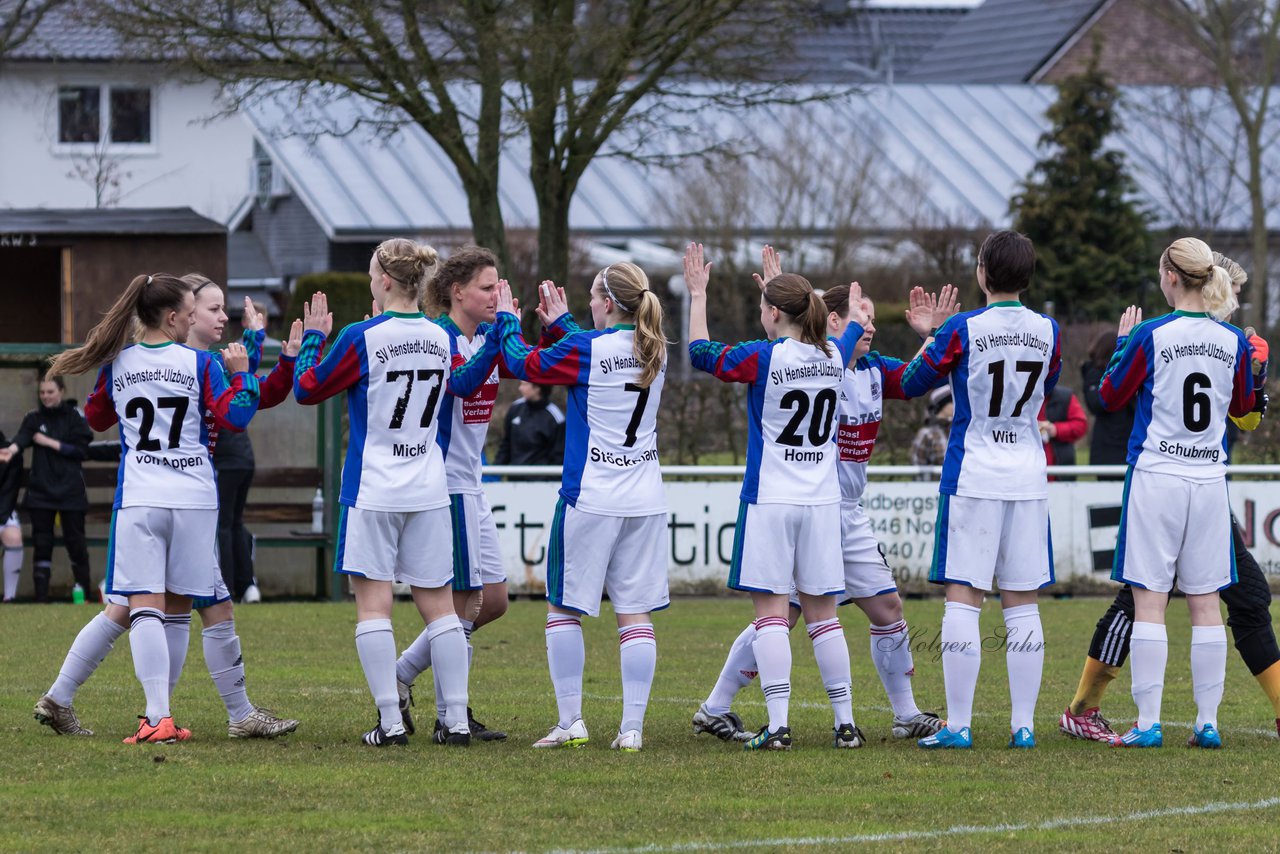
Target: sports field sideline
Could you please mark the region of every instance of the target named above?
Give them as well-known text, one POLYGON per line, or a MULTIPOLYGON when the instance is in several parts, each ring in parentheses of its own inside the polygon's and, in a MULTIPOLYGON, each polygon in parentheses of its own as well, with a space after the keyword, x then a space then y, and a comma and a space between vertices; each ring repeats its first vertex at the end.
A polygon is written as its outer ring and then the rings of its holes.
MULTIPOLYGON (((889 712, 867 653, 865 620, 850 608, 841 610, 853 658, 855 713, 871 744, 855 752, 830 749, 831 715, 805 634, 794 632, 793 752, 758 754, 691 733, 689 719, 713 683, 729 644, 751 615, 747 600, 679 599, 655 617, 660 656, 640 754, 609 751, 620 709, 616 634, 611 614, 586 621, 585 716, 592 742, 581 750, 533 751, 529 746, 556 718, 544 651, 542 602, 514 601, 507 617, 478 633, 470 695, 478 718, 511 734, 506 743, 476 743, 467 750, 435 747, 421 729, 406 749, 370 750, 358 741, 376 715, 353 647, 354 609, 350 604, 271 604, 237 611, 253 699, 304 722, 297 733, 275 742, 229 740, 223 710, 205 669, 196 630, 185 674, 172 699, 177 720, 194 731, 193 741, 172 745, 125 746, 143 702, 124 638, 75 701, 94 738, 58 737, 31 719, 32 705, 53 679, 68 643, 90 613, 85 607, 6 606, 0 613, 0 647, 6 650, 0 706, 3 766, 0 850, 469 850, 806 850, 875 842, 888 847, 1023 849, 1029 844, 1081 848, 1268 850, 1280 839, 1280 751, 1269 703, 1232 650, 1220 718, 1225 750, 1183 749, 1193 714, 1188 659, 1189 631, 1181 600, 1171 604, 1169 669, 1165 697, 1166 747, 1130 752, 1067 739, 1056 733, 1056 719, 1075 687, 1090 633, 1107 604, 1103 599, 1048 600, 1041 606, 1048 646, 1036 727, 1040 746, 1029 752, 1006 750, 1008 701, 997 606, 989 603, 982 617, 986 650, 975 708, 974 751, 926 752, 888 737, 889 712)), ((916 694, 923 708, 942 710, 942 672, 934 640, 943 602, 937 599, 905 603, 916 638, 916 694)), ((1102 709, 1120 727, 1135 715, 1126 673, 1113 686, 1102 709)), ((395 606, 396 642, 402 649, 422 626, 410 604, 395 606)), ((761 724, 763 703, 754 684, 736 707, 749 727, 761 724)), ((417 688, 419 719, 430 720, 430 679, 417 688)))

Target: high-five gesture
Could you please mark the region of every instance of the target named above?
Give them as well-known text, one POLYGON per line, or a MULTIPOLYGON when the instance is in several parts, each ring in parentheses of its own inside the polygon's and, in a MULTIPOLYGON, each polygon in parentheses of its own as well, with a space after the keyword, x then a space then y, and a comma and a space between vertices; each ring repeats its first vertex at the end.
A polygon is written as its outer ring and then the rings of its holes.
POLYGON ((564 289, 557 287, 551 280, 544 280, 539 287, 539 303, 535 311, 537 316, 544 326, 549 326, 557 319, 568 311, 567 300, 564 289))
POLYGON ((753 274, 753 278, 762 291, 769 280, 782 274, 781 255, 770 245, 765 245, 762 251, 762 274, 753 274))
POLYGON ((227 345, 222 352, 223 363, 228 373, 233 373, 247 372, 249 365, 248 354, 246 348, 238 342, 234 342, 227 345))
POLYGON ((859 283, 855 281, 849 284, 849 320, 865 328, 870 318, 870 302, 864 297, 859 283))
POLYGON ((909 307, 906 311, 906 318, 909 325, 921 338, 925 338, 959 309, 958 292, 951 284, 945 284, 939 294, 928 293, 918 286, 913 288, 909 294, 909 307))
POLYGON ((245 329, 252 331, 257 331, 265 328, 265 318, 262 314, 258 312, 250 297, 246 296, 244 299, 244 306, 242 323, 245 329))
POLYGON ((702 244, 692 243, 686 249, 684 257, 684 277, 690 296, 694 298, 705 297, 712 263, 704 261, 704 250, 702 244))
POLYGON ((317 330, 328 337, 333 328, 333 317, 328 308, 326 295, 322 292, 316 292, 309 301, 304 303, 304 313, 303 322, 305 331, 317 330))
POLYGON ((1142 322, 1142 312, 1141 308, 1131 305, 1123 312, 1118 329, 1118 337, 1125 337, 1131 332, 1134 327, 1142 322))
POLYGON ((509 283, 504 279, 500 279, 495 290, 495 306, 498 313, 506 312, 515 315, 519 318, 519 311, 518 304, 514 298, 509 283))
POLYGON ((282 346, 282 355, 296 358, 301 349, 301 345, 304 332, 304 325, 302 319, 295 319, 292 323, 288 338, 282 346))

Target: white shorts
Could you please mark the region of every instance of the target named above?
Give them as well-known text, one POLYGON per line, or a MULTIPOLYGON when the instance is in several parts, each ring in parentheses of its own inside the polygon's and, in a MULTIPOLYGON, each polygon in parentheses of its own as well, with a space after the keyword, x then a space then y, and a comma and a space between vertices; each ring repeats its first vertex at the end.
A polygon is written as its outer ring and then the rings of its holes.
POLYGON ((1235 583, 1237 579, 1226 481, 1194 482, 1178 476, 1131 469, 1126 480, 1112 579, 1163 594, 1171 591, 1176 576, 1177 587, 1185 594, 1203 594, 1218 591, 1235 583))
POLYGON ((667 517, 666 513, 636 517, 606 516, 579 510, 559 499, 552 525, 547 574, 547 597, 550 604, 594 617, 599 615, 602 593, 607 591, 615 613, 638 614, 661 610, 669 605, 668 578, 667 517))
POLYGON ((1 527, 6 528, 10 527, 19 528, 21 527, 21 522, 15 509, 1 527))
POLYGON ((476 590, 487 584, 504 583, 506 578, 498 541, 496 524, 489 504, 484 494, 452 494, 450 507, 453 541, 453 590, 458 591, 476 590))
POLYGON ((784 504, 750 504, 740 501, 728 587, 735 590, 787 594, 794 591, 811 595, 837 595, 843 593, 840 523, 840 505, 836 503, 811 506, 784 504))
POLYGON ((336 550, 335 572, 377 581, 398 582, 421 588, 437 588, 450 585, 453 579, 452 536, 449 507, 407 512, 386 512, 342 506, 336 550))
POLYGON ((216 557, 217 509, 174 509, 150 507, 126 507, 115 511, 112 517, 106 574, 107 592, 121 596, 169 592, 190 597, 213 597, 219 570, 216 557))
POLYGON ((991 592, 994 581, 1001 590, 1018 591, 1038 590, 1055 582, 1047 499, 1015 500, 987 499, 943 494, 940 498, 935 534, 934 557, 928 580, 939 584, 956 583, 991 592))
MULTIPOLYGON (((214 581, 214 594, 210 597, 193 597, 192 606, 193 610, 199 610, 230 600, 231 596, 220 571, 216 575, 214 581)), ((129 606, 128 597, 114 594, 108 593, 103 597, 104 603, 125 607, 129 606)))
POLYGON ((882 548, 872 529, 871 522, 860 502, 842 502, 840 506, 841 526, 841 539, 844 573, 844 595, 847 600, 867 598, 897 591, 896 584, 882 548))

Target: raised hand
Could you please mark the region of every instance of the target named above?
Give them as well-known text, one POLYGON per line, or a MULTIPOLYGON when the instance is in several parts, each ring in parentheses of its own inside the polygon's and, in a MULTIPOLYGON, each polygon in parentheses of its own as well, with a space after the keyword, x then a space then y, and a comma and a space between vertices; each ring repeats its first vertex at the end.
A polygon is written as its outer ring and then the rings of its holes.
POLYGON ((557 287, 551 280, 544 280, 539 287, 539 294, 540 300, 535 312, 544 326, 549 325, 568 311, 567 301, 564 289, 557 287))
POLYGON ((282 346, 282 355, 296 358, 300 351, 304 330, 304 325, 302 319, 295 319, 292 323, 288 338, 282 346))
POLYGON ((496 312, 501 313, 505 312, 519 316, 519 309, 518 304, 513 297, 509 283, 504 279, 500 279, 495 290, 496 312))
POLYGON ((249 363, 247 350, 243 345, 237 342, 229 343, 222 353, 222 359, 227 372, 234 373, 247 372, 249 363))
POLYGON ((921 286, 915 286, 909 293, 909 306, 905 313, 908 325, 922 338, 927 338, 934 326, 933 319, 938 300, 934 294, 925 292, 921 286))
POLYGON ((687 290, 692 298, 705 297, 712 263, 704 261, 704 250, 702 244, 690 243, 686 249, 684 256, 684 276, 687 290))
POLYGON ((936 328, 942 325, 953 315, 958 311, 960 307, 958 290, 951 283, 944 285, 935 302, 932 327, 936 328))
POLYGON ((1142 309, 1131 305, 1123 312, 1118 329, 1118 337, 1126 337, 1132 330, 1137 325, 1142 322, 1142 309))
POLYGON ((246 296, 244 299, 244 306, 242 323, 245 329, 256 332, 265 328, 265 317, 257 311, 250 297, 246 296))
POLYGON ((333 322, 333 317, 328 308, 326 295, 322 292, 316 292, 308 302, 304 303, 304 313, 303 322, 305 331, 317 330, 327 337, 332 330, 333 322))
POLYGON ((759 288, 763 290, 768 281, 777 276, 782 274, 781 255, 770 245, 765 245, 762 251, 762 274, 752 274, 759 288))
POLYGON ((870 318, 870 301, 863 297, 859 282, 850 282, 849 299, 849 305, 850 311, 849 320, 865 328, 870 318))

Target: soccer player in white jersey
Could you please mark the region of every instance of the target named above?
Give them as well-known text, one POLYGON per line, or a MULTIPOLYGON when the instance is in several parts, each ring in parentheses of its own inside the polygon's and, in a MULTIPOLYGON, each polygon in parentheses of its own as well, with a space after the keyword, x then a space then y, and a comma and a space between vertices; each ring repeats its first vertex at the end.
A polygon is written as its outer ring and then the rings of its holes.
POLYGON ((370 746, 407 745, 396 682, 396 649, 391 620, 393 582, 407 583, 424 622, 445 706, 445 744, 470 745, 466 711, 468 666, 465 634, 452 605, 452 538, 444 461, 436 441, 437 417, 451 371, 449 336, 419 310, 420 291, 438 261, 435 250, 401 238, 382 242, 369 262, 370 289, 379 315, 343 328, 321 362, 319 353, 333 324, 324 294, 315 295, 304 313, 305 334, 296 369, 295 396, 301 404, 314 404, 346 391, 350 430, 339 501, 342 508, 334 570, 349 577, 356 598, 357 618, 355 637, 359 658, 379 713, 379 723, 362 738, 370 746))
POLYGON ((1163 252, 1159 265, 1160 289, 1174 312, 1143 323, 1140 310, 1131 306, 1121 318, 1116 352, 1099 388, 1100 401, 1110 411, 1137 399, 1137 415, 1129 443, 1127 474, 1112 577, 1133 587, 1135 615, 1131 638, 1132 690, 1139 717, 1132 729, 1114 742, 1116 746, 1161 747, 1161 705, 1168 652, 1165 612, 1174 581, 1186 596, 1192 628, 1191 673, 1197 716, 1190 744, 1207 749, 1221 747, 1216 718, 1223 691, 1227 642, 1219 601, 1219 591, 1237 582, 1225 474, 1227 417, 1244 417, 1255 404, 1250 345, 1241 330, 1223 321, 1237 306, 1226 270, 1214 263, 1210 247, 1196 238, 1179 238, 1163 252))
MULTIPOLYGON (((860 501, 867 482, 866 468, 878 434, 885 399, 902 399, 899 379, 907 363, 870 351, 875 330, 874 305, 865 298, 867 320, 855 351, 855 364, 846 369, 841 386, 836 438, 839 454, 837 469, 841 492, 841 535, 845 587, 841 604, 855 603, 869 619, 870 655, 893 709, 892 735, 896 738, 918 738, 934 734, 943 724, 936 714, 919 709, 910 683, 915 671, 909 632, 893 576, 860 501)), ((749 740, 737 715, 729 710, 734 697, 758 672, 753 646, 756 632, 754 621, 735 640, 714 688, 692 719, 695 734, 708 732, 724 740, 749 740)), ((939 298, 918 288, 911 290, 908 322, 923 338, 956 311, 955 290, 945 285, 939 298)), ((827 310, 827 332, 840 338, 849 322, 848 285, 827 288, 822 297, 827 310)), ((776 252, 765 246, 765 281, 780 272, 776 252)), ((792 628, 800 616, 799 602, 793 598, 789 615, 792 628)))
MULTIPOLYGON (((482 454, 499 382, 498 338, 491 329, 496 315, 497 259, 489 249, 469 245, 454 252, 439 265, 425 287, 426 312, 447 332, 450 342, 452 371, 448 395, 442 399, 437 438, 444 460, 450 503, 453 543, 453 601, 466 637, 469 657, 473 651, 471 640, 474 631, 504 615, 508 606, 507 582, 498 543, 496 523, 481 485, 482 454)), ((398 657, 396 669, 401 711, 407 733, 415 732, 410 710, 414 680, 431 664, 429 639, 425 631, 398 657)), ((506 733, 490 729, 475 719, 468 707, 468 724, 472 737, 485 741, 506 739, 506 733)), ((432 739, 441 744, 444 738, 442 694, 436 685, 437 717, 432 739)))
POLYGON ((107 572, 107 593, 128 596, 131 645, 136 673, 146 696, 146 710, 135 733, 125 743, 168 742, 189 739, 191 731, 175 726, 169 707, 170 689, 169 651, 164 629, 165 610, 189 610, 191 597, 212 596, 219 571, 216 560, 217 498, 205 417, 226 429, 243 430, 258 407, 258 379, 247 372, 249 358, 242 344, 230 344, 222 356, 231 381, 209 353, 184 346, 194 315, 195 299, 187 283, 171 275, 137 276, 80 347, 60 354, 49 368, 52 375, 79 373, 101 364, 96 384, 85 406, 86 420, 98 432, 120 424, 122 453, 113 510, 107 572), (142 325, 136 345, 125 346, 136 318, 142 325))
POLYGON ((707 322, 707 286, 710 269, 699 244, 690 244, 684 258, 685 278, 690 296, 689 348, 692 364, 724 381, 748 383, 749 439, 746 470, 735 534, 729 588, 751 592, 756 615, 753 646, 770 721, 743 748, 788 751, 792 740, 788 720, 791 661, 788 608, 791 591, 796 590, 823 681, 833 707, 836 747, 860 748, 864 740, 853 719, 849 652, 836 614, 837 598, 844 591, 840 531, 840 486, 836 475, 837 451, 833 441, 841 382, 868 321, 858 285, 849 285, 850 320, 841 338, 828 339, 826 306, 804 277, 783 273, 763 282, 759 315, 768 340, 727 345, 710 340, 707 322))
POLYGON ((976 277, 987 303, 984 308, 955 315, 941 326, 903 373, 901 387, 905 397, 918 397, 932 390, 941 376, 950 376, 956 409, 942 472, 931 581, 946 585, 946 603, 940 638, 948 714, 947 727, 917 743, 924 748, 971 748, 970 722, 982 647, 978 620, 984 597, 998 582, 1006 631, 1006 653, 1012 710, 1010 747, 1034 748, 1034 711, 1043 672, 1044 640, 1037 603, 1038 589, 1053 583, 1045 461, 1037 420, 1042 401, 1055 385, 1060 371, 1059 332, 1055 321, 1021 306, 1020 295, 1030 284, 1035 264, 1034 248, 1027 237, 1007 230, 990 234, 979 249, 976 277))
MULTIPOLYGON (((560 719, 535 748, 579 747, 590 737, 582 717, 582 686, 585 655, 580 616, 599 616, 602 593, 607 589, 618 624, 623 701, 621 725, 610 747, 628 752, 641 750, 644 717, 656 664, 656 640, 650 613, 669 606, 666 537, 667 513, 657 451, 657 414, 666 371, 666 342, 662 328, 663 310, 642 269, 624 262, 604 268, 592 281, 590 306, 595 329, 582 331, 565 315, 555 325, 569 333, 550 346, 531 349, 524 341, 508 286, 499 284, 497 326, 505 366, 518 378, 538 383, 568 386, 565 456, 560 494, 552 524, 547 573, 548 612, 545 633, 549 668, 560 719)), ((544 281, 541 288, 544 319, 557 293, 553 285, 544 281)))
MULTIPOLYGON (((201 613, 203 650, 206 666, 228 712, 228 736, 250 738, 273 738, 294 731, 300 722, 282 718, 248 700, 241 643, 236 631, 231 597, 219 572, 212 597, 194 599, 190 605, 201 613)), ((51 688, 35 705, 35 718, 61 734, 91 736, 93 731, 81 725, 72 704, 78 690, 96 670, 129 624, 128 597, 107 593, 104 608, 77 635, 51 688)), ((195 307, 186 343, 193 349, 207 351, 220 341, 227 318, 222 290, 205 276, 192 274, 182 277, 194 294, 195 307)), ((284 344, 278 363, 268 376, 259 380, 259 409, 274 407, 292 394, 294 360, 301 343, 301 322, 296 320, 288 341, 284 344)), ((173 691, 182 672, 189 644, 190 609, 169 608, 163 620, 169 655, 169 692, 173 691)), ((249 356, 249 372, 256 372, 265 333, 262 319, 246 298, 244 344, 249 356)), ((218 425, 213 418, 205 418, 211 453, 217 441, 218 425)), ((221 366, 222 354, 212 353, 213 360, 221 366)))

